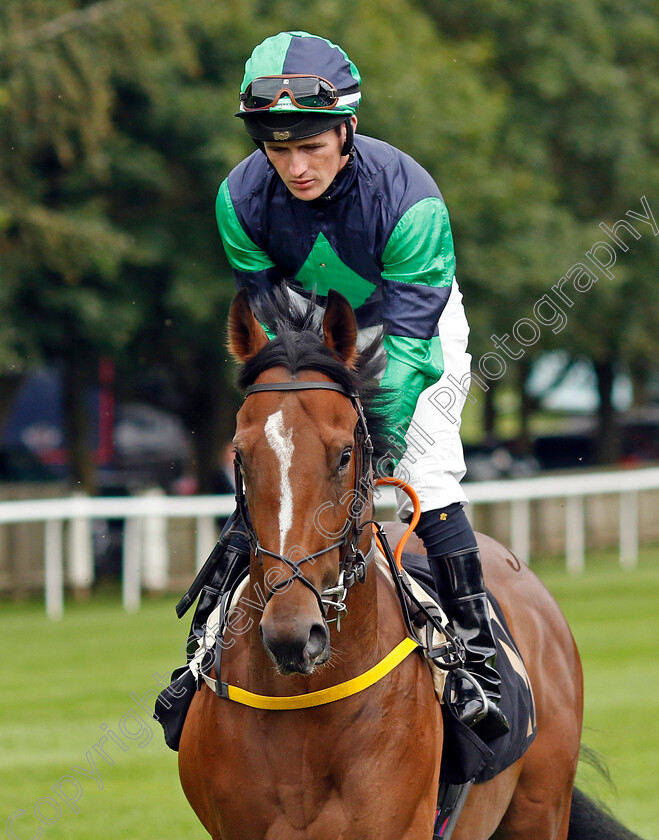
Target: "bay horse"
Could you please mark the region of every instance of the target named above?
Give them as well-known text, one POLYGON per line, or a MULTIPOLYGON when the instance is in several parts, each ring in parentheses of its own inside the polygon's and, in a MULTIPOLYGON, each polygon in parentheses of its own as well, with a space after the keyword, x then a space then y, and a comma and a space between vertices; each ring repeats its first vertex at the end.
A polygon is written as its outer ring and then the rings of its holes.
MULTIPOLYGON (((330 291, 322 322, 313 327, 312 307, 305 313, 276 312, 275 339, 271 340, 253 313, 247 294, 241 291, 234 300, 229 315, 229 351, 242 366, 238 381, 248 394, 238 414, 234 442, 244 488, 252 542, 248 607, 241 630, 222 653, 222 679, 246 696, 266 698, 265 709, 219 697, 204 683, 191 702, 179 745, 179 772, 185 795, 213 840, 430 840, 433 834, 443 738, 443 719, 427 663, 419 654, 406 656, 382 678, 334 702, 290 705, 290 700, 324 696, 376 668, 408 635, 397 595, 372 558, 372 477, 364 454, 366 442, 374 447, 373 459, 385 453, 386 436, 374 373, 382 358, 375 345, 359 353, 354 313, 343 296, 330 291), (330 630, 329 615, 347 569, 357 581, 336 609, 347 612, 330 630), (366 499, 355 505, 359 487, 366 486, 366 499)), ((585 801, 572 793, 580 747, 583 693, 580 660, 571 632, 555 600, 524 563, 492 539, 478 534, 486 584, 499 601, 528 670, 536 707, 537 736, 523 757, 492 780, 472 787, 453 835, 454 840, 559 840, 619 836, 603 832, 598 812, 591 836, 577 820, 585 801)), ((424 553, 420 540, 410 550, 424 553)))

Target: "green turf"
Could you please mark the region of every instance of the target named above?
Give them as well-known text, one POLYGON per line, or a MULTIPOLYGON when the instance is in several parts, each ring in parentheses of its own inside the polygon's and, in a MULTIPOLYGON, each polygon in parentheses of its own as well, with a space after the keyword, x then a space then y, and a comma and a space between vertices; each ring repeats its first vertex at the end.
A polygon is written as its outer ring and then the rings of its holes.
MULTIPOLYGON (((43 838, 93 838, 99 840, 207 836, 186 802, 179 786, 175 754, 165 747, 161 729, 129 694, 141 696, 157 687, 152 673, 168 674, 179 663, 177 651, 188 628, 176 620, 171 600, 145 603, 138 615, 125 615, 117 601, 67 605, 63 620, 55 624, 44 618, 42 607, 34 605, 0 606, 0 637, 3 641, 3 687, 0 698, 0 824, 20 808, 27 813, 16 818, 12 830, 21 840, 33 837, 39 826, 34 813, 35 804, 45 797, 56 798, 52 786, 58 786, 65 775, 82 781, 82 794, 73 808, 64 806, 60 817, 48 801, 39 806, 45 819, 58 819, 44 827, 43 838), (73 764, 92 773, 87 755, 90 750, 102 782, 71 772, 73 764), (112 740, 102 744, 105 724, 128 748, 124 751, 112 740), (93 751, 96 743, 103 747, 112 765, 93 751), (120 727, 121 721, 133 739, 123 736, 120 727)), ((61 791, 72 798, 77 792, 71 782, 63 782, 61 791)))
POLYGON ((580 650, 583 662, 585 687, 585 712, 583 742, 598 751, 608 766, 615 789, 601 782, 598 775, 581 766, 578 785, 605 803, 619 819, 647 840, 659 840, 659 550, 642 551, 638 569, 628 572, 621 571, 611 554, 589 555, 585 575, 571 578, 554 564, 537 563, 534 568, 554 594, 565 612, 580 650))
MULTIPOLYGON (((96 596, 90 604, 67 603, 64 618, 56 624, 45 619, 41 604, 0 604, 0 638, 2 642, 3 682, 0 700, 0 823, 21 809, 13 824, 14 837, 29 840, 42 826, 44 839, 87 838, 102 840, 207 836, 186 802, 179 786, 175 755, 165 747, 160 728, 129 694, 141 695, 157 687, 153 673, 166 674, 180 662, 178 652, 188 625, 175 619, 172 598, 145 602, 137 615, 125 615, 116 598, 96 596), (60 816, 50 800, 61 801, 52 789, 60 785, 63 793, 72 796, 78 791, 66 776, 77 778, 83 791, 72 809, 63 804, 60 816), (103 725, 123 740, 125 752, 111 739, 102 745, 113 765, 92 751, 104 735, 103 725), (97 780, 71 771, 73 765, 101 776, 102 791, 97 780), (35 804, 44 821, 40 824, 34 814, 35 804), (121 723, 132 739, 121 733, 121 723), (96 758, 90 766, 88 753, 96 758)), ((555 561, 534 566, 558 598, 569 619, 583 656, 586 679, 586 727, 584 741, 604 756, 617 789, 613 793, 590 772, 580 773, 580 786, 604 800, 620 819, 648 840, 659 840, 659 615, 659 551, 644 552, 639 569, 629 574, 619 570, 610 556, 588 556, 586 575, 570 579, 555 561)))

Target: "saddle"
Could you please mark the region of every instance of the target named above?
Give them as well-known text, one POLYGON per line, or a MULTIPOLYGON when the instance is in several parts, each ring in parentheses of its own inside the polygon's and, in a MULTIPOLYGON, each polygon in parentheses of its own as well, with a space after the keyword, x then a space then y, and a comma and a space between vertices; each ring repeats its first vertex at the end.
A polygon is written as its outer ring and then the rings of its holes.
MULTIPOLYGON (((469 729, 461 724, 452 712, 451 697, 454 679, 452 670, 447 673, 442 707, 445 732, 441 779, 458 786, 472 779, 477 783, 488 781, 519 759, 534 740, 537 729, 532 688, 523 660, 498 602, 492 593, 488 591, 491 624, 497 649, 497 669, 501 677, 502 696, 500 706, 511 725, 509 733, 486 744, 469 729)), ((402 565, 409 576, 420 584, 432 599, 438 599, 426 555, 402 553, 402 565)))

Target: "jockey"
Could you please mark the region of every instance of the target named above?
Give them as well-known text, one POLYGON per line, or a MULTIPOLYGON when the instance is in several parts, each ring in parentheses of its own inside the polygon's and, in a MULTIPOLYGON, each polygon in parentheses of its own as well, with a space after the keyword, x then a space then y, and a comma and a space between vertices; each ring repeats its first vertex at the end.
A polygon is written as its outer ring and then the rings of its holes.
MULTIPOLYGON (((245 66, 238 116, 259 148, 232 170, 219 189, 216 207, 218 227, 239 288, 247 288, 254 301, 284 282, 294 296, 323 298, 331 287, 345 296, 354 308, 361 335, 383 327, 387 364, 381 384, 396 394, 398 426, 392 430, 392 461, 397 463, 394 474, 408 482, 419 496, 422 514, 416 532, 424 542, 441 602, 466 648, 465 669, 471 677, 462 680, 456 710, 461 720, 486 741, 506 733, 509 725, 499 707, 500 682, 478 547, 462 505, 468 500, 459 483, 466 471, 459 432, 460 416, 468 388, 471 355, 467 353, 468 326, 455 274, 453 241, 446 204, 431 176, 409 156, 382 141, 356 134, 361 79, 358 70, 341 48, 307 32, 282 32, 257 45, 245 66), (449 374, 462 385, 449 412, 443 410, 437 391, 449 374)), ((398 516, 408 520, 412 510, 407 495, 399 491, 398 516)))

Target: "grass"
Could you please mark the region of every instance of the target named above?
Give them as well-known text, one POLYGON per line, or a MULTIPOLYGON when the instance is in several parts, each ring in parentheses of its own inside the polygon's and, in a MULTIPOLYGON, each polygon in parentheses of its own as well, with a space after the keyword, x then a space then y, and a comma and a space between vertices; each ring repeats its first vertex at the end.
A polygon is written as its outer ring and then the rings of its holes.
MULTIPOLYGON (((16 838, 32 838, 42 826, 45 840, 92 837, 96 840, 207 836, 185 800, 179 785, 175 755, 165 747, 159 725, 150 719, 130 692, 140 696, 157 690, 155 674, 166 674, 179 663, 179 649, 187 631, 187 623, 177 622, 173 610, 174 597, 145 602, 137 615, 124 614, 116 597, 97 595, 91 603, 67 603, 65 617, 56 624, 45 619, 41 603, 0 604, 0 637, 3 641, 3 682, 0 703, 0 824, 19 810, 12 827, 16 838), (58 788, 75 801, 72 807, 62 805, 53 788, 58 788), (121 738, 125 751, 114 741, 100 742, 108 731, 121 738), (101 744, 112 764, 93 752, 94 744, 101 744), (71 771, 74 766, 87 771, 87 776, 71 771), (79 788, 65 776, 77 779, 79 788)), ((558 562, 549 560, 533 566, 561 602, 582 652, 586 681, 586 727, 584 741, 604 755, 617 790, 611 790, 585 769, 580 775, 580 786, 609 805, 617 817, 647 840, 659 840, 659 615, 659 551, 644 552, 639 568, 630 574, 620 571, 611 555, 588 555, 586 573, 580 578, 568 578, 558 562)))
POLYGON ((648 840, 659 840, 659 570, 659 550, 642 551, 638 570, 623 572, 612 554, 588 555, 585 575, 576 578, 567 576, 556 563, 539 563, 534 568, 556 597, 568 619, 582 656, 585 682, 585 712, 583 742, 598 751, 608 766, 614 787, 609 787, 585 766, 580 768, 578 784, 586 792, 603 801, 623 823, 648 840))
POLYGON ((3 688, 0 698, 0 825, 19 808, 23 810, 12 825, 18 838, 32 838, 39 826, 33 807, 45 797, 56 798, 52 787, 60 785, 63 793, 73 799, 78 792, 66 775, 80 780, 82 793, 72 808, 64 806, 61 814, 46 800, 37 806, 42 817, 53 822, 44 826, 44 839, 93 837, 99 839, 207 836, 182 795, 178 779, 175 754, 166 748, 160 727, 129 694, 143 695, 158 688, 152 673, 167 675, 178 663, 177 654, 188 627, 176 621, 172 599, 145 603, 138 615, 125 615, 117 600, 68 605, 62 622, 53 623, 45 619, 41 605, 1 605, 0 636, 3 640, 3 688), (115 741, 100 742, 107 731, 106 726, 128 747, 124 752, 115 741), (101 790, 96 779, 71 772, 73 764, 100 777, 101 790), (95 743, 102 746, 113 765, 93 751, 95 743))

